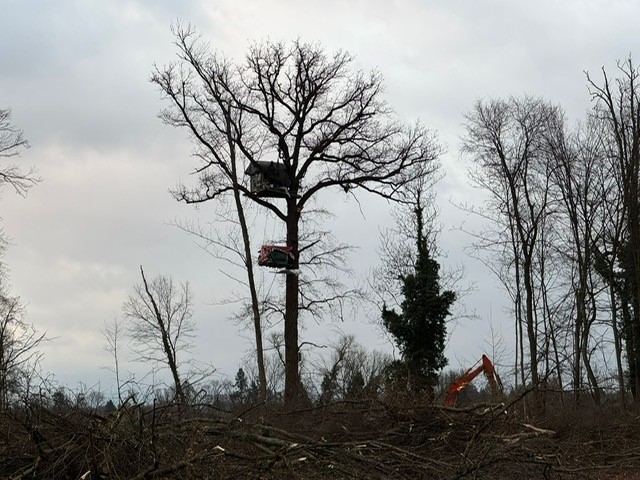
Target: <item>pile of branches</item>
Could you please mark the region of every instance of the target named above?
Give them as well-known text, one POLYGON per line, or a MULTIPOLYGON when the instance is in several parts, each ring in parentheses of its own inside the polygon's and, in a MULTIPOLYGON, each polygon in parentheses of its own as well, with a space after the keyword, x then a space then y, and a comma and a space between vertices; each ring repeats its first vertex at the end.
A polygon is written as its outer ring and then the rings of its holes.
POLYGON ((171 478, 339 479, 494 478, 540 479, 606 478, 606 474, 640 469, 639 424, 635 417, 589 416, 590 424, 581 424, 575 419, 556 416, 554 425, 525 421, 512 405, 486 404, 459 409, 427 404, 388 404, 378 399, 339 403, 287 412, 263 405, 254 406, 241 412, 225 412, 207 405, 148 405, 128 403, 108 415, 79 409, 60 414, 45 408, 16 408, 3 412, 0 417, 0 478, 138 479, 171 478))

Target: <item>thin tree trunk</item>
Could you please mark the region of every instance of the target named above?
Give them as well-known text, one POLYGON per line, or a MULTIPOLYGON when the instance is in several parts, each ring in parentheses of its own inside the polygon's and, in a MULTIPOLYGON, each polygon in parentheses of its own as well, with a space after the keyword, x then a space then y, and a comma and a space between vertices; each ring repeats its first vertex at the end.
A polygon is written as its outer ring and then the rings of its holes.
POLYGON ((509 221, 511 241, 511 246, 513 254, 515 275, 515 292, 514 305, 515 327, 516 341, 515 364, 515 387, 518 388, 519 379, 518 375, 520 375, 520 381, 523 388, 526 384, 524 362, 524 346, 522 320, 522 300, 521 289, 520 266, 520 256, 518 251, 515 233, 515 228, 513 224, 513 217, 509 215, 509 221))
POLYGON ((609 285, 609 291, 611 310, 611 318, 615 352, 619 390, 619 395, 622 406, 626 406, 626 402, 624 370, 623 364, 622 353, 623 348, 621 335, 618 326, 618 319, 617 304, 614 284, 611 282, 609 285))
MULTIPOLYGON (((253 262, 250 237, 240 193, 238 186, 238 177, 235 146, 230 136, 227 137, 230 145, 232 173, 234 180, 234 184, 233 193, 244 246, 245 265, 250 293, 252 314, 254 323, 254 329, 256 348, 256 355, 259 385, 258 386, 258 396, 257 400, 260 402, 265 401, 267 396, 267 386, 262 333, 261 314, 258 297, 253 268, 253 262)), ((230 119, 231 118, 227 117, 227 129, 230 135, 231 130, 230 119)))
POLYGON ((527 335, 529 343, 530 363, 532 386, 537 386, 539 382, 538 366, 537 333, 537 323, 534 312, 534 296, 532 280, 533 275, 530 252, 527 252, 527 256, 524 263, 524 275, 525 291, 527 335))
POLYGON ((244 246, 245 264, 250 293, 252 313, 254 322, 254 329, 256 348, 256 356, 259 382, 258 401, 265 401, 267 394, 266 376, 263 345, 261 317, 259 302, 255 281, 253 267, 253 260, 251 254, 251 244, 246 220, 241 200, 239 191, 234 188, 234 195, 244 246))

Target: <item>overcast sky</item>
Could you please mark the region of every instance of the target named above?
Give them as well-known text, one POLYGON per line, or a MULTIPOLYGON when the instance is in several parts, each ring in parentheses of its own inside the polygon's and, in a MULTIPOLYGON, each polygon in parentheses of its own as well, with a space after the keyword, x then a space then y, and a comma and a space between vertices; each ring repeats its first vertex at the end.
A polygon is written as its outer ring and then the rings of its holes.
MULTIPOLYGON (((476 292, 463 300, 480 318, 455 327, 446 353, 453 368, 475 362, 486 349, 491 323, 509 345, 513 336, 512 322, 504 308, 504 296, 486 268, 466 256, 464 247, 472 241, 456 227, 475 224, 452 204, 477 201, 482 196, 468 186, 465 162, 458 151, 463 116, 478 98, 531 94, 562 104, 571 122, 579 120, 590 105, 584 71, 598 76, 601 66, 614 70, 615 60, 637 55, 640 45, 637 27, 640 3, 632 1, 499 1, 355 0, 347 1, 225 0, 0 0, 0 108, 12 108, 14 124, 23 129, 32 147, 24 152, 19 162, 37 167, 44 181, 22 199, 6 189, 1 192, 1 224, 14 243, 7 255, 14 292, 28 302, 28 320, 54 339, 44 347, 44 367, 69 387, 100 382, 108 390, 109 374, 99 367, 110 364, 99 329, 115 314, 138 279, 140 263, 149 275, 164 274, 192 282, 198 331, 196 354, 202 360, 212 362, 221 372, 233 374, 250 346, 250 335, 228 320, 229 308, 215 304, 228 295, 228 283, 218 271, 222 266, 196 246, 193 240, 167 223, 173 220, 206 218, 206 205, 199 211, 174 201, 167 191, 188 176, 195 164, 185 133, 163 125, 156 115, 164 105, 149 79, 154 63, 162 65, 176 58, 170 28, 172 22, 192 23, 218 50, 239 61, 251 42, 265 39, 319 41, 329 51, 343 49, 355 56, 358 68, 379 70, 385 80, 387 100, 407 123, 419 119, 437 131, 448 152, 441 157, 446 178, 438 186, 443 228, 440 246, 448 255, 440 261, 446 265, 465 264, 468 283, 476 283, 476 292)), ((375 266, 378 228, 389 226, 386 205, 361 196, 361 207, 337 193, 331 207, 337 215, 335 230, 341 240, 361 247, 351 260, 358 275, 375 266)), ((391 349, 378 327, 362 313, 351 322, 307 326, 303 339, 325 344, 340 330, 354 332, 368 348, 391 349)))

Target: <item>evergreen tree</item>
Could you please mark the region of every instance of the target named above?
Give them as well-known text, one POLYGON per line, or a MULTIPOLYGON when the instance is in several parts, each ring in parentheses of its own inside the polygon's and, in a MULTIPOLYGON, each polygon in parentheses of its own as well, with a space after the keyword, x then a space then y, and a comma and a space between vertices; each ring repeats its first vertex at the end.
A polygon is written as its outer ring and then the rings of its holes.
POLYGON ((427 236, 424 232, 423 207, 418 203, 415 208, 417 236, 417 254, 413 272, 401 277, 403 299, 400 313, 383 305, 382 318, 385 328, 392 334, 399 349, 408 374, 407 383, 410 389, 416 391, 431 391, 437 379, 437 374, 447 363, 444 353, 446 330, 445 320, 450 313, 450 308, 456 297, 453 291, 440 291, 439 263, 431 257, 427 236))
POLYGON ((249 387, 249 383, 246 375, 243 368, 239 368, 235 376, 235 380, 234 385, 235 390, 231 394, 231 398, 233 402, 240 403, 245 403, 247 399, 249 387))

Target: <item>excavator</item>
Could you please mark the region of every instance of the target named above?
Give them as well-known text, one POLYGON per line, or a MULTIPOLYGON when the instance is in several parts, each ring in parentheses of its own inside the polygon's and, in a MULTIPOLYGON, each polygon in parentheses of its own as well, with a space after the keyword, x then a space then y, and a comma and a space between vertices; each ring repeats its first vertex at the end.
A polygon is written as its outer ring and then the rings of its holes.
POLYGON ((460 392, 481 373, 484 372, 486 376, 494 394, 502 394, 503 389, 501 381, 495 370, 494 366, 487 356, 483 354, 479 367, 474 366, 465 371, 463 375, 451 384, 447 392, 445 399, 445 404, 449 406, 455 406, 460 392))

